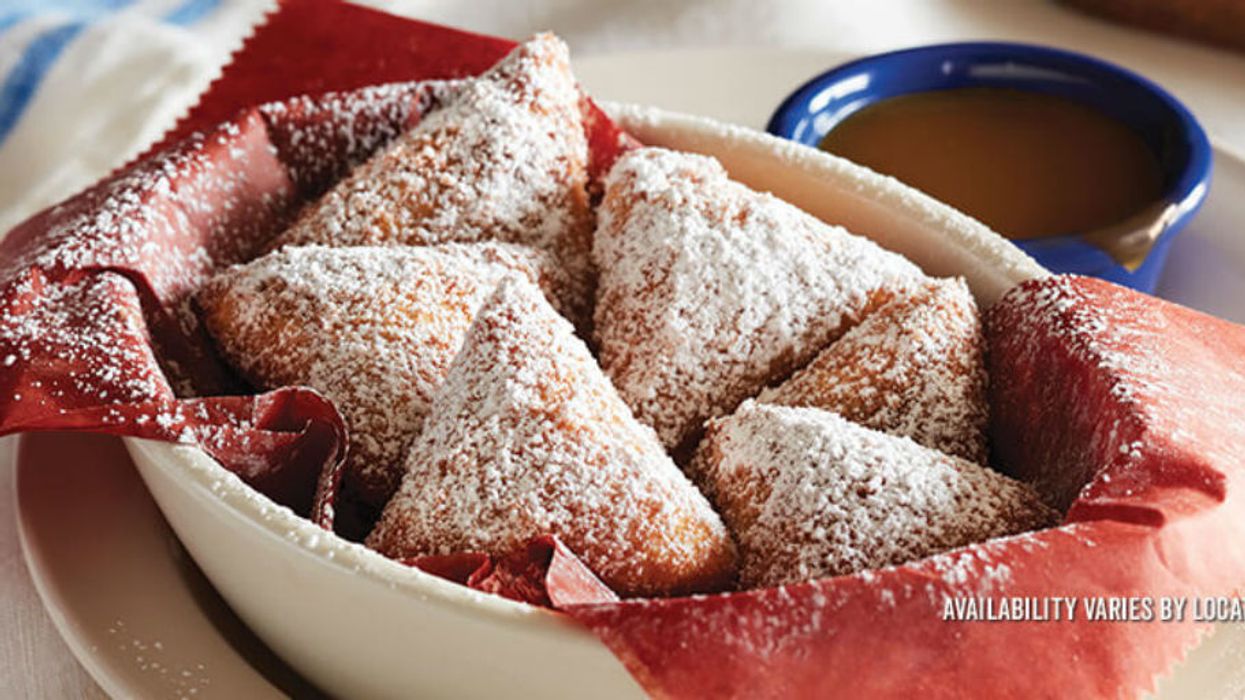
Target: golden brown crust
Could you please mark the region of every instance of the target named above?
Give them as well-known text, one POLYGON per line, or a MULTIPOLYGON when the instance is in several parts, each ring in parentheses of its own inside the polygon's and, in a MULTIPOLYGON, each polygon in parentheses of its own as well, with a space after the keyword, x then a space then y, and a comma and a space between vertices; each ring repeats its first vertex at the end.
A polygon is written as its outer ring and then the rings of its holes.
POLYGON ((674 449, 699 432, 705 419, 732 411, 736 405, 809 361, 821 349, 898 289, 925 277, 912 263, 838 227, 830 226, 780 200, 730 180, 720 165, 709 157, 645 147, 622 156, 608 177, 592 254, 600 272, 594 321, 601 363, 639 419, 655 428, 667 448, 674 449))
POLYGON ((419 431, 429 405, 481 303, 504 276, 516 272, 542 284, 552 295, 566 290, 558 265, 538 250, 505 244, 482 243, 416 247, 289 247, 218 274, 196 296, 206 326, 224 357, 256 386, 267 389, 290 385, 309 385, 334 402, 344 418, 350 437, 346 474, 347 486, 369 503, 379 508, 397 488, 406 447, 419 431))
POLYGON ((988 415, 982 329, 976 305, 963 279, 934 280, 897 297, 866 316, 864 321, 822 351, 812 362, 779 386, 760 393, 759 402, 824 409, 876 430, 911 438, 918 443, 983 465, 987 460, 986 430, 988 415))
POLYGON ((502 557, 524 546, 530 538, 547 534, 557 535, 611 588, 623 595, 669 595, 722 589, 734 579, 735 551, 723 525, 708 503, 662 450, 652 430, 638 423, 599 369, 586 347, 527 283, 510 278, 482 308, 432 408, 423 435, 411 448, 406 477, 366 543, 389 557, 400 558, 478 551, 502 557))
POLYGON ((571 73, 566 45, 551 35, 540 35, 519 46, 481 77, 460 82, 446 105, 426 115, 421 122, 360 165, 319 200, 305 207, 294 224, 274 241, 272 247, 316 243, 334 246, 375 245, 428 245, 446 242, 501 241, 531 245, 559 256, 576 285, 572 312, 581 323, 590 311, 590 249, 594 219, 587 194, 587 145, 580 109, 581 96, 571 73))
POLYGON ((740 581, 745 588, 789 584, 908 562, 955 548, 1053 525, 1059 514, 1046 506, 1032 488, 978 465, 920 446, 912 441, 871 430, 819 409, 781 407, 748 401, 731 417, 712 420, 693 467, 694 475, 715 504, 739 546, 741 560, 740 581))

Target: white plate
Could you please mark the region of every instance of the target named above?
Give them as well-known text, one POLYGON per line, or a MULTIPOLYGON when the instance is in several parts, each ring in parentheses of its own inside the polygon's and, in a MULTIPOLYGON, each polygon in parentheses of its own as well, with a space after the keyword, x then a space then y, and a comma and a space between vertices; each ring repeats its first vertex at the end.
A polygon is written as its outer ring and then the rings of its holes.
POLYGON ((29 570, 57 629, 98 684, 113 697, 231 697, 244 698, 316 697, 316 691, 276 657, 233 614, 184 551, 157 508, 119 440, 110 437, 75 434, 40 433, 22 436, 14 451, 13 440, 7 440, 4 459, 16 459, 16 496, 19 533, 29 570))
MULTIPOLYGON (((18 468, 17 504, 23 548, 40 594, 73 651, 102 686, 115 696, 163 696, 197 687, 197 697, 278 697, 284 694, 307 695, 310 688, 263 647, 230 612, 179 545, 115 441, 82 436, 24 437, 18 468)), ((603 98, 626 99, 715 116, 759 127, 780 98, 809 76, 840 61, 843 57, 823 52, 741 51, 651 52, 580 60, 576 70, 590 90, 603 98)), ((1245 245, 1230 236, 1235 221, 1245 221, 1245 163, 1218 151, 1214 187, 1200 217, 1173 247, 1170 274, 1163 279, 1162 290, 1183 302, 1238 320, 1245 320, 1245 245)), ((1220 633, 1190 660, 1189 666, 1208 668, 1236 648, 1220 633)), ((626 685, 607 669, 603 673, 626 685)), ((1214 677, 1202 670, 1195 677, 1214 677)))

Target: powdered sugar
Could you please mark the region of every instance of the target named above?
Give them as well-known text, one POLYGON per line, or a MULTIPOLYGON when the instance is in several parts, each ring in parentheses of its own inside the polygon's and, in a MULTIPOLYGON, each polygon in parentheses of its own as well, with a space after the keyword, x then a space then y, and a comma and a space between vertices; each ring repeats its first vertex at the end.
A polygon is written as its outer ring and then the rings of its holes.
POLYGON ((794 406, 809 406, 836 412, 850 420, 875 429, 910 438, 920 444, 982 464, 986 463, 986 377, 981 326, 975 303, 963 279, 933 281, 884 305, 823 351, 812 362, 779 387, 762 391, 759 401, 794 406))
POLYGON ((650 148, 623 155, 607 178, 593 258, 600 272, 595 323, 602 365, 640 419, 655 427, 665 446, 673 448, 695 434, 704 419, 728 412, 739 402, 803 364, 897 288, 922 278, 921 272, 906 260, 842 229, 828 225, 775 198, 730 181, 715 160, 706 157, 650 148))
POLYGON ((198 296, 208 328, 229 360, 260 386, 308 385, 324 393, 339 408, 349 428, 351 447, 346 475, 367 500, 380 506, 397 487, 406 448, 418 433, 432 398, 460 346, 476 310, 504 275, 517 271, 554 292, 565 292, 566 282, 557 265, 543 252, 511 244, 480 243, 417 247, 289 247, 217 275, 198 296))
POLYGON ((0 311, 0 354, 4 354, 3 386, 9 395, 0 397, 0 406, 13 425, 22 425, 15 415, 38 416, 52 406, 76 408, 147 401, 171 396, 150 348, 140 307, 131 282, 116 274, 102 273, 70 283, 49 282, 33 270, 7 285, 2 296, 7 302, 0 311))
MULTIPOLYGON (((1223 438, 1223 427, 1240 424, 1240 402, 1218 403, 1208 400, 1218 388, 1245 383, 1245 377, 1223 359, 1238 356, 1209 317, 1089 278, 1061 276, 1020 286, 990 310, 991 370, 997 381, 1006 376, 1008 385, 991 392, 1005 419, 999 427, 1008 437, 999 450, 1003 465, 1030 480, 1055 506, 1064 508, 1093 491, 1107 500, 1129 498, 1149 488, 1155 479, 1148 464, 1160 449, 1169 481, 1178 468, 1172 454, 1182 449, 1196 451, 1200 460, 1233 463, 1239 459, 1223 438), (1059 430, 1032 432, 1031 425, 1059 424, 1059 430), (1058 375, 1059 382, 1044 381, 1044 377, 1058 375)), ((1182 477, 1215 495, 1223 489, 1216 475, 1206 468, 1184 467, 1182 477)))
POLYGON ((556 315, 531 286, 511 277, 482 308, 431 409, 423 436, 413 445, 401 489, 390 502, 368 543, 391 558, 479 551, 501 556, 512 552, 536 535, 556 534, 612 588, 625 595, 686 592, 721 586, 733 575, 734 552, 720 519, 662 450, 654 434, 635 420, 567 322, 556 315))
POLYGON ((265 136, 264 126, 258 116, 251 112, 206 134, 195 134, 178 145, 109 178, 71 200, 39 215, 16 230, 13 238, 22 241, 27 226, 42 227, 42 233, 20 252, 3 261, 7 272, 37 266, 51 278, 104 269, 125 272, 137 284, 145 286, 167 313, 177 317, 188 334, 196 320, 185 312, 184 301, 217 265, 235 262, 251 254, 278 223, 293 197, 289 181, 265 136))
POLYGON ((421 81, 372 86, 349 92, 332 92, 314 96, 298 96, 258 107, 267 124, 269 134, 292 178, 308 196, 318 196, 328 186, 400 134, 423 115, 452 99, 462 81, 421 81))
POLYGON ((1033 489, 977 465, 852 423, 835 414, 816 409, 773 406, 748 401, 732 416, 711 421, 693 470, 716 504, 739 544, 742 558, 741 580, 745 585, 764 586, 797 582, 905 562, 964 545, 1053 524, 1058 514, 1043 505, 1033 489))
POLYGON ((577 308, 586 312, 588 305, 589 252, 592 221, 587 196, 587 144, 579 106, 580 95, 570 71, 566 45, 550 35, 541 35, 520 46, 482 76, 459 84, 447 105, 426 115, 422 121, 359 167, 303 212, 298 221, 278 239, 277 244, 320 243, 335 245, 392 244, 430 244, 448 241, 500 240, 535 245, 559 255, 581 287, 577 308))

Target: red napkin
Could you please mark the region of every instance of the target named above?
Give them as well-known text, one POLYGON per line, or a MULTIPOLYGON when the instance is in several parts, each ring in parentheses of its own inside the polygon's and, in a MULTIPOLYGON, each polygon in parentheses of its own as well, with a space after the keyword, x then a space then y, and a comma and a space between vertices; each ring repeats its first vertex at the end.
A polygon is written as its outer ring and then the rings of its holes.
MULTIPOLYGON (((1245 522, 1236 456, 1245 443, 1242 420, 1244 329, 1128 290, 1081 278, 1057 278, 1016 289, 988 314, 995 444, 1000 463, 1020 478, 1036 480, 1071 504, 1068 524, 1053 530, 971 547, 896 568, 775 589, 674 599, 618 601, 564 546, 546 537, 504 561, 470 554, 417 560, 414 564, 467 585, 563 610, 592 629, 653 695, 673 697, 774 696, 1084 697, 1135 694, 1182 656, 1204 624, 1089 622, 1080 606, 1088 596, 1229 595, 1245 576, 1245 555, 1221 544, 1240 541, 1245 522), (1076 622, 950 622, 943 619, 948 601, 1078 596, 1076 622)), ((295 209, 374 148, 435 105, 437 90, 422 84, 367 85, 468 76, 494 63, 513 43, 403 19, 329 0, 288 0, 260 27, 191 112, 152 154, 18 227, 0 247, 0 432, 77 429, 197 443, 259 490, 330 527, 345 433, 334 408, 309 389, 289 388, 259 396, 227 395, 245 390, 216 358, 188 302, 189 295, 216 267, 245 259, 281 228, 295 209)), ((587 104, 594 172, 602 172, 629 141, 600 111, 587 104)))
POLYGON ((255 487, 323 524, 332 516, 327 501, 312 513, 313 496, 332 493, 346 439, 336 409, 314 392, 293 387, 258 396, 179 399, 178 395, 228 392, 241 387, 217 360, 187 303, 188 296, 214 267, 246 258, 284 220, 295 200, 286 170, 272 155, 261 119, 252 111, 115 174, 69 200, 36 215, 11 231, 0 248, 0 432, 83 430, 198 444, 255 487))
POLYGON ((613 603, 563 608, 595 631, 650 692, 662 697, 1134 697, 1179 660, 1209 626, 1194 622, 1189 608, 1183 622, 1091 622, 1085 602, 1168 597, 1182 600, 1235 594, 1245 577, 1245 505, 1245 472, 1240 455, 1245 446, 1245 328, 1099 280, 1062 276, 1021 285, 988 312, 986 328, 991 381, 992 439, 1000 463, 1016 477, 1039 482, 1047 493, 1066 493, 1071 504, 1065 526, 970 547, 903 566, 783 588, 707 597, 613 603), (1053 614, 1041 605, 1052 597, 1075 597, 1075 621, 959 622, 944 620, 948 602, 1017 599, 1042 618, 1053 614))
POLYGON ((444 556, 429 556, 406 560, 407 564, 466 586, 530 604, 563 609, 574 605, 618 602, 618 596, 595 576, 560 540, 550 535, 535 538, 522 550, 508 557, 496 559, 480 553, 467 553, 444 556))

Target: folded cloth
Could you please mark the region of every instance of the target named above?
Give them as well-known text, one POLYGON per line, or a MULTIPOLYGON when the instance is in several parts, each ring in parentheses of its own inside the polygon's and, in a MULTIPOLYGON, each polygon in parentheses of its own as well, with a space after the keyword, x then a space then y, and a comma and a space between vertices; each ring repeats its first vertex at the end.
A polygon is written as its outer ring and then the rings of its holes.
POLYGON ((6 232, 30 214, 69 195, 136 155, 169 127, 206 86, 235 45, 270 3, 248 0, 77 0, 72 2, 17 1, 15 10, 0 9, 0 233, 6 232))

